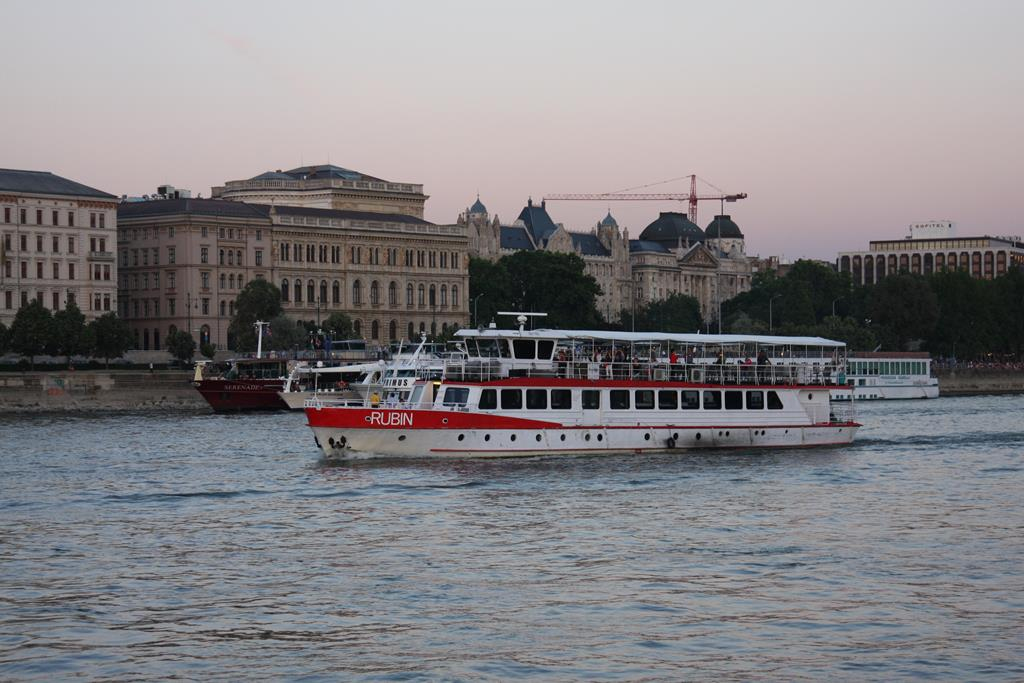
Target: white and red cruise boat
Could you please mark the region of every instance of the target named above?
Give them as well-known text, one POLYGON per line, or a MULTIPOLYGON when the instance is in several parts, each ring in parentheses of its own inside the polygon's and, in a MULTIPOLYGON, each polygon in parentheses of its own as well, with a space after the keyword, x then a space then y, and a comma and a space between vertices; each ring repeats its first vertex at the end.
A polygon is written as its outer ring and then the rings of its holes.
POLYGON ((325 456, 336 458, 413 457, 492 457, 670 451, 674 449, 824 446, 851 443, 860 425, 854 420, 852 400, 832 401, 829 393, 845 387, 845 344, 823 338, 524 329, 525 316, 519 317, 519 330, 459 330, 460 352, 446 359, 441 381, 421 380, 397 403, 378 400, 337 401, 315 398, 306 402, 306 417, 325 456))

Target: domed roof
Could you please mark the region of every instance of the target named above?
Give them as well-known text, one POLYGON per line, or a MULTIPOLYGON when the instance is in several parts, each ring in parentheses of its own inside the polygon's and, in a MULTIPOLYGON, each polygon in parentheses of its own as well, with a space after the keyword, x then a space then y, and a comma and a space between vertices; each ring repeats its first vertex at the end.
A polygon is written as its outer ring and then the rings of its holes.
POLYGON ((609 210, 607 215, 600 223, 601 226, 606 227, 618 227, 617 221, 614 219, 609 210))
POLYGON ((476 200, 469 210, 469 214, 486 214, 487 210, 480 200, 478 195, 476 200))
POLYGON ((742 239, 745 237, 735 222, 733 222, 730 215, 717 215, 706 229, 706 236, 711 239, 726 238, 742 239))
POLYGON ((657 242, 671 248, 675 248, 681 239, 683 243, 690 242, 702 242, 706 239, 704 232, 695 224, 689 220, 685 214, 678 212, 661 212, 658 218, 646 227, 639 237, 641 241, 657 242))

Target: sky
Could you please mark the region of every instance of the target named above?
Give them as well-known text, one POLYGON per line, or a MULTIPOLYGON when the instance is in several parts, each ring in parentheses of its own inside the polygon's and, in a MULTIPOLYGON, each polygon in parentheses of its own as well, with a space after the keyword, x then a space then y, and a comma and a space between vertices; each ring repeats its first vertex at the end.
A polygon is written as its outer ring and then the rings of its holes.
MULTIPOLYGON (((748 198, 726 207, 747 237, 747 253, 834 260, 838 251, 865 249, 869 239, 902 238, 912 221, 955 220, 960 235, 1022 235, 1024 227, 1016 196, 1024 168, 1024 1, 759 2, 441 2, 151 2, 0 0, 6 29, 0 49, 0 167, 48 170, 115 194, 141 195, 167 183, 209 196, 210 186, 304 164, 331 163, 392 181, 424 184, 428 220, 450 224, 477 196, 504 221, 512 222, 528 199, 555 193, 603 193, 695 174, 728 193, 747 192, 748 198)), ((588 231, 609 209, 633 239, 662 211, 687 210, 682 203, 646 202, 551 202, 548 213, 571 230, 588 231)), ((704 202, 697 220, 704 228, 719 210, 718 202, 704 202)), ((645 191, 686 192, 689 184, 680 179, 645 191)))

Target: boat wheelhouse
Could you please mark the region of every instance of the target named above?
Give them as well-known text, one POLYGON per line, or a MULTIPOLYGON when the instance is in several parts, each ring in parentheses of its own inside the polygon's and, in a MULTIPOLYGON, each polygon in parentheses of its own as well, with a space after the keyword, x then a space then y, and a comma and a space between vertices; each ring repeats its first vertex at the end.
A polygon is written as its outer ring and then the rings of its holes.
POLYGON ((847 382, 851 391, 836 391, 834 398, 858 400, 899 399, 917 399, 936 398, 940 395, 938 379, 931 374, 931 356, 925 352, 852 352, 847 363, 847 382))
POLYGON ((815 446, 850 443, 859 425, 853 418, 851 402, 832 402, 831 391, 845 391, 845 344, 816 337, 791 337, 554 330, 524 330, 522 317, 519 330, 463 330, 457 333, 459 350, 446 359, 441 381, 420 380, 405 400, 391 405, 369 401, 330 402, 314 399, 306 403, 306 414, 321 449, 327 456, 346 458, 401 456, 486 457, 666 451, 679 448, 815 446))
POLYGON ((231 359, 229 369, 221 377, 204 377, 201 365, 193 384, 215 412, 230 412, 287 409, 287 405, 278 395, 284 386, 289 370, 289 361, 285 359, 263 358, 231 359))

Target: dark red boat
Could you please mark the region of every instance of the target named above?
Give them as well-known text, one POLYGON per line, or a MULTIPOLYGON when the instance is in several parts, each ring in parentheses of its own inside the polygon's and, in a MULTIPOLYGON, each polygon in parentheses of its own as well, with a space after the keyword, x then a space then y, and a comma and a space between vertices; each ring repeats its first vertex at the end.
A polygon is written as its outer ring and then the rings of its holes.
POLYGON ((240 359, 231 361, 231 367, 222 377, 196 379, 193 384, 215 412, 229 412, 275 410, 288 410, 287 404, 280 398, 279 393, 283 389, 288 373, 288 361, 284 359, 240 359))

